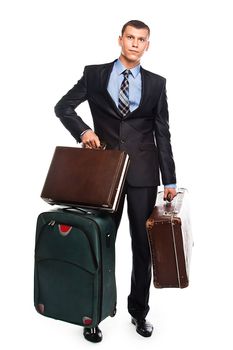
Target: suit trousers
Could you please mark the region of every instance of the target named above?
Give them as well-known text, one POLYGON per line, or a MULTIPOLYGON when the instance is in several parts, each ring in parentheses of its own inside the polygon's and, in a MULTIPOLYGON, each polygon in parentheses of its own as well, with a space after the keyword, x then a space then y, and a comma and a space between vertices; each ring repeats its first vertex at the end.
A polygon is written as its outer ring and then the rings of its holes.
POLYGON ((149 294, 151 279, 151 257, 146 227, 146 221, 150 215, 155 205, 157 193, 157 186, 153 187, 134 187, 130 186, 126 183, 124 187, 118 209, 114 216, 117 228, 119 227, 124 207, 125 198, 127 198, 128 210, 128 215, 131 239, 132 257, 131 289, 128 298, 128 310, 131 315, 136 318, 145 318, 149 310, 149 294))

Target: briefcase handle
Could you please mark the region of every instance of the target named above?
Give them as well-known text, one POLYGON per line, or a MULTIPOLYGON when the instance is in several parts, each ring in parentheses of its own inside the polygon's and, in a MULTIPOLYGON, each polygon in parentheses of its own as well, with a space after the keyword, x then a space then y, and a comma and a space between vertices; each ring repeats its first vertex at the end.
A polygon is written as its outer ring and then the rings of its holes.
MULTIPOLYGON (((106 142, 102 141, 100 141, 100 146, 99 147, 94 149, 95 150, 105 150, 107 146, 106 142)), ((88 147, 87 147, 83 144, 82 143, 82 148, 87 149, 93 149, 88 147)))
POLYGON ((102 141, 101 140, 99 149, 104 150, 105 150, 107 146, 106 142, 102 141))

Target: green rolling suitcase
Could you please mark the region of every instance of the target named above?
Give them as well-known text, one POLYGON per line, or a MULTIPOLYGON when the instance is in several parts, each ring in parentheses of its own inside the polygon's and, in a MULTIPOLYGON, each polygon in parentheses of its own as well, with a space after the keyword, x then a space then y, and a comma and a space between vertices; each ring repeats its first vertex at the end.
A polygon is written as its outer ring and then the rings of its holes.
POLYGON ((115 253, 115 243, 116 233, 115 224, 111 214, 95 211, 87 211, 69 208, 57 208, 57 209, 42 213, 38 217, 37 222, 35 252, 34 295, 34 302, 36 310, 42 315, 86 327, 94 327, 108 316, 114 316, 116 311, 115 253))

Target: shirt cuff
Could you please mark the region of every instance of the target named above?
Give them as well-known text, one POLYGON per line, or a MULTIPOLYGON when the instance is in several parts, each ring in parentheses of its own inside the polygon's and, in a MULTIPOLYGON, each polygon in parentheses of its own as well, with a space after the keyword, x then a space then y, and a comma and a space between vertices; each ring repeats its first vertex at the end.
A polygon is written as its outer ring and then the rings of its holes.
POLYGON ((80 135, 80 137, 84 135, 87 131, 91 130, 92 129, 87 129, 83 131, 80 135))
POLYGON ((166 184, 168 185, 164 185, 164 188, 176 188, 176 184, 166 184))

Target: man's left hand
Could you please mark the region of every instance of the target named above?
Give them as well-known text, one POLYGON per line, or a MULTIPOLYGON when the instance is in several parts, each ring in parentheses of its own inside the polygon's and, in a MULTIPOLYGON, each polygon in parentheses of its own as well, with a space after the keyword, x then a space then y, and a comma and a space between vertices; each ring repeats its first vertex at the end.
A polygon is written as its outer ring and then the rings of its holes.
POLYGON ((176 188, 172 188, 166 187, 164 189, 164 200, 168 200, 170 203, 176 195, 177 193, 176 188))

